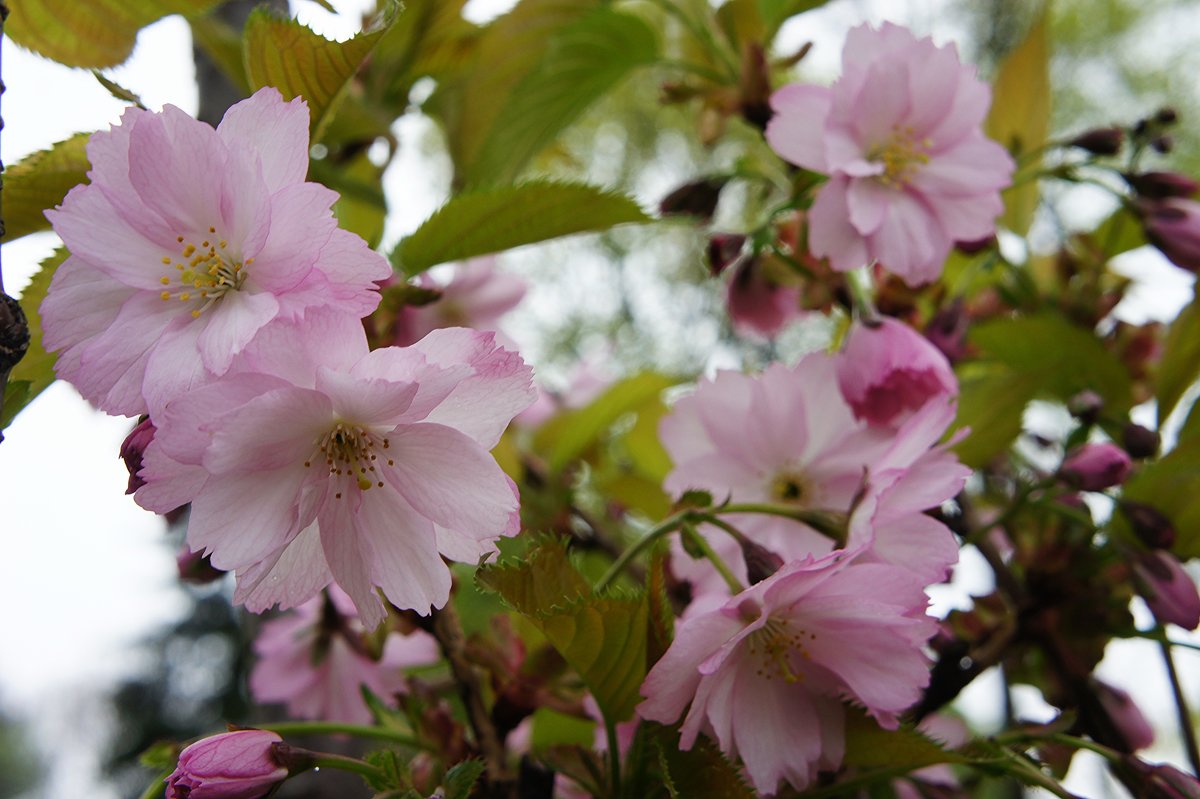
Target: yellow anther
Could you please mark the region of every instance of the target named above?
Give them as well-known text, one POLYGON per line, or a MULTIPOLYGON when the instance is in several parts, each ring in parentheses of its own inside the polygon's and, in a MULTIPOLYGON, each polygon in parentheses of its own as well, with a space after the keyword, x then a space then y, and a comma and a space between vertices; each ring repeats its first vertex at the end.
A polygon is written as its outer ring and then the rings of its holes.
POLYGON ((160 283, 164 285, 169 285, 170 281, 169 277, 163 276, 165 277, 160 278, 160 283))
POLYGON ((195 253, 196 249, 195 245, 189 243, 183 250, 182 254, 185 258, 190 257, 195 253))
POLYGON ((161 258, 161 262, 165 265, 169 265, 171 262, 171 257, 169 256, 164 256, 161 258))
POLYGON ((211 226, 208 228, 209 233, 215 233, 216 231, 215 227, 211 226))
POLYGON ((221 240, 219 243, 219 248, 224 249, 228 246, 228 242, 225 240, 221 240))
POLYGON ((170 299, 171 296, 169 291, 164 291, 160 293, 160 298, 165 301, 170 299))
POLYGON ((201 311, 200 309, 196 309, 191 312, 192 317, 195 318, 199 318, 201 315, 201 311))
POLYGON ((179 299, 182 301, 186 301, 190 299, 190 294, 185 292, 180 294, 179 299))
POLYGON ((199 279, 197 279, 193 281, 193 286, 198 289, 202 287, 202 281, 199 279))

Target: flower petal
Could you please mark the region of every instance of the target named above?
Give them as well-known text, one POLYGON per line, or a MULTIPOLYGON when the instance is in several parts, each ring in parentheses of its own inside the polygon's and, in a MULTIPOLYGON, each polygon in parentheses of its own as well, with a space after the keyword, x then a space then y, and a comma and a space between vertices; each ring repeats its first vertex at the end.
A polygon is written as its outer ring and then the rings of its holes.
POLYGON ((309 111, 303 98, 297 97, 285 103, 278 89, 266 87, 256 92, 249 98, 231 106, 217 128, 217 133, 230 149, 245 147, 259 153, 262 159, 262 173, 268 189, 273 193, 284 187, 305 181, 309 163, 309 111))

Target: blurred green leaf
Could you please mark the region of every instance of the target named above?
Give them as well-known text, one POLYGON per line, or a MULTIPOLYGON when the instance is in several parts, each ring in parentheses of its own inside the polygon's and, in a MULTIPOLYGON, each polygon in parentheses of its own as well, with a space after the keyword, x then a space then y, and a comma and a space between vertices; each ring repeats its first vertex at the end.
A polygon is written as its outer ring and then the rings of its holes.
POLYGON ((532 732, 530 740, 530 750, 535 751, 547 749, 553 746, 570 745, 582 746, 590 748, 594 743, 597 724, 594 720, 566 714, 546 707, 539 707, 532 715, 532 732))
POLYGON ((165 16, 173 14, 196 15, 214 6, 221 0, 61 0, 8 0, 9 15, 3 30, 17 44, 68 66, 97 68, 112 67, 124 62, 132 52, 138 32, 141 28, 165 16))
POLYGON ((672 468, 672 462, 659 438, 659 424, 669 410, 660 395, 638 409, 638 417, 632 428, 624 437, 623 442, 625 450, 631 460, 636 472, 650 481, 660 484, 672 468))
POLYGON ((1036 378, 1029 376, 1016 376, 1008 369, 994 367, 982 369, 974 368, 960 373, 960 392, 955 428, 969 428, 970 434, 953 447, 961 462, 973 468, 980 468, 1009 446, 1021 432, 1024 408, 1035 396, 1038 388, 1036 378))
POLYGON ((51 228, 44 212, 60 203, 71 188, 86 181, 89 164, 86 147, 90 134, 79 133, 47 149, 33 153, 5 170, 3 188, 3 206, 6 242, 36 232, 51 228))
POLYGON ((42 346, 42 326, 38 309, 48 290, 54 272, 69 254, 65 248, 60 247, 50 256, 42 262, 38 271, 22 293, 19 302, 27 318, 30 335, 30 342, 26 354, 14 367, 10 375, 4 398, 0 429, 7 427, 16 415, 55 380, 53 368, 56 360, 55 354, 45 352, 42 346))
POLYGON ((1194 296, 1192 302, 1181 311, 1168 329, 1156 375, 1158 414, 1160 424, 1167 419, 1185 392, 1200 376, 1200 303, 1194 296))
POLYGON ((1126 208, 1122 206, 1117 209, 1098 226, 1090 235, 1091 240, 1110 258, 1147 244, 1142 223, 1126 208))
POLYGON ((465 171, 464 177, 469 185, 485 185, 510 182, 519 175, 527 163, 588 108, 615 86, 636 67, 652 63, 657 55, 656 33, 639 18, 602 6, 554 33, 549 40, 544 56, 535 68, 520 81, 499 113, 478 154, 465 171))
POLYGON ((796 15, 825 5, 829 0, 757 0, 766 29, 766 43, 770 42, 778 31, 787 20, 796 15))
MULTIPOLYGON (((1044 10, 1030 29, 1024 41, 1005 58, 993 83, 993 101, 985 126, 986 134, 1007 148, 1017 158, 1043 145, 1049 136, 1051 96, 1049 66, 1049 43, 1046 14, 1044 10)), ((1004 192, 1006 211, 1000 221, 1003 226, 1023 236, 1028 230, 1039 201, 1039 186, 1037 180, 1029 180, 1004 192)), ((1038 157, 1022 163, 1022 170, 1037 170, 1042 160, 1038 157)))
POLYGON ((672 799, 754 799, 757 795, 743 780, 740 769, 725 758, 713 741, 703 735, 699 737, 691 749, 684 751, 679 748, 679 735, 675 730, 657 725, 646 725, 657 746, 664 785, 672 799))
POLYGON ((445 799, 467 799, 472 789, 485 769, 485 763, 477 758, 456 764, 447 771, 443 781, 445 789, 445 799))
POLYGON ((362 33, 344 42, 329 41, 295 20, 278 16, 265 7, 259 7, 252 12, 247 22, 244 35, 244 54, 246 73, 252 92, 267 85, 277 88, 287 100, 301 95, 307 102, 310 114, 310 129, 313 142, 320 139, 331 115, 352 77, 386 32, 386 27, 362 33))
POLYGON ((1200 556, 1200 438, 1190 438, 1179 442, 1175 449, 1159 460, 1143 465, 1124 486, 1122 493, 1123 499, 1148 504, 1166 515, 1171 521, 1177 536, 1171 550, 1182 560, 1200 556))
POLYGON ((474 257, 576 233, 606 230, 619 224, 651 221, 634 201, 624 195, 583 184, 538 180, 511 186, 470 192, 453 198, 399 244, 391 255, 392 264, 411 277, 437 264, 474 257))
POLYGON ((893 730, 882 729, 877 722, 856 708, 848 708, 846 715, 846 748, 844 760, 845 765, 860 768, 901 767, 910 770, 941 763, 961 763, 965 760, 962 756, 945 750, 937 743, 909 725, 893 730))
POLYGON ((93 69, 92 74, 96 79, 114 98, 131 104, 141 109, 145 110, 146 108, 140 96, 134 92, 117 83, 106 76, 98 70, 93 69))

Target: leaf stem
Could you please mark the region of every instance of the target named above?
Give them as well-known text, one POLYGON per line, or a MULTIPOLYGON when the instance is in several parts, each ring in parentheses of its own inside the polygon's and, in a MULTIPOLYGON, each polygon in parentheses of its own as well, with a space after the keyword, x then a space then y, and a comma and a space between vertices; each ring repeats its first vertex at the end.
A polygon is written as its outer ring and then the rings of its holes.
POLYGON ((1173 694, 1182 737, 1189 759, 1190 764, 1194 774, 1200 774, 1200 747, 1198 747, 1196 733, 1191 720, 1190 710, 1177 673, 1170 646, 1164 630, 1160 627, 1158 638, 1160 648, 1167 670, 1173 694))
POLYGON ((620 796, 621 770, 619 745, 615 722, 606 713, 604 720, 608 751, 608 761, 610 773, 611 789, 610 795, 614 797, 620 796))
POLYGON ((330 753, 314 753, 313 765, 314 769, 330 768, 358 774, 368 779, 381 781, 386 780, 387 774, 379 768, 359 759, 330 753))
POLYGON ((271 731, 283 736, 343 734, 363 738, 385 741, 424 750, 432 750, 429 745, 420 741, 411 734, 382 727, 323 721, 293 721, 254 725, 258 728, 271 731))
MULTIPOLYGON (((735 596, 745 590, 745 588, 723 560, 712 548, 706 539, 692 525, 686 525, 683 532, 689 536, 692 543, 700 550, 726 582, 731 592, 735 596)), ((711 517, 709 522, 731 534, 735 539, 741 540, 742 534, 726 522, 716 517, 711 517)))

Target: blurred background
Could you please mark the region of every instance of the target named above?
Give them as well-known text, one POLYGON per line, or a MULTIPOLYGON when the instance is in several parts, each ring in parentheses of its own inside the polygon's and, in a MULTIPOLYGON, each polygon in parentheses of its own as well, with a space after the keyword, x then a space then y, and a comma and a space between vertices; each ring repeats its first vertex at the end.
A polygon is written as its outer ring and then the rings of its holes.
MULTIPOLYGON (((0 650, 0 797, 138 797, 149 774, 135 765, 137 753, 159 738, 184 739, 247 716, 245 619, 230 606, 231 580, 200 588, 180 584, 174 561, 182 536, 124 495, 127 474, 117 452, 132 423, 94 411, 68 385, 56 383, 15 420, 0 447, 0 607, 5 608, 0 650)), ((564 390, 583 361, 608 379, 644 366, 686 374, 790 358, 822 344, 822 332, 799 324, 773 344, 748 344, 732 336, 723 315, 721 293, 702 266, 703 235, 691 227, 618 232, 505 254, 500 267, 524 278, 531 289, 503 324, 546 385, 564 390)), ((1194 0, 1059 0, 1052 5, 1054 135, 1135 119, 1167 104, 1182 117, 1173 165, 1179 172, 1200 175, 1200 105, 1194 77, 1200 73, 1200 4, 1194 0)), ((656 81, 640 79, 594 109, 566 133, 566 147, 593 183, 627 186, 648 210, 675 187, 698 175, 731 165, 733 153, 696 146, 693 115, 660 112, 656 81)), ((1024 33, 1018 27, 1032 0, 977 0, 973 2, 836 0, 789 23, 776 46, 782 54, 816 43, 801 67, 806 81, 826 82, 836 75, 844 32, 863 21, 896 20, 940 42, 954 41, 985 76, 1024 33)), ((23 51, 4 39, 1 157, 6 165, 73 134, 114 125, 124 107, 86 70, 72 70, 23 51)), ((392 128, 399 146, 383 177, 387 203, 381 247, 385 252, 442 204, 450 192, 450 164, 436 124, 419 109, 435 88, 425 79, 412 87, 409 110, 392 128)), ((196 115, 200 100, 190 27, 181 17, 169 17, 141 31, 132 59, 105 74, 156 110, 168 102, 196 115)), ((1160 733, 1146 759, 1182 762, 1170 693, 1155 643, 1120 640, 1110 645, 1098 674, 1129 691, 1160 733)), ((1121 269, 1138 283, 1115 316, 1136 323, 1173 317, 1191 295, 1192 278, 1146 247, 1123 256, 1121 269)), ((1048 198, 1030 238, 1052 247, 1063 231, 1090 225, 1112 210, 1112 200, 1099 189, 1075 187, 1048 198)), ((374 0, 333 0, 334 14, 309 0, 293 0, 291 12, 326 37, 346 39, 374 9, 374 0)), ((52 233, 39 233, 2 245, 4 287, 15 297, 58 243, 52 233)), ((953 585, 935 588, 935 613, 969 605, 969 594, 987 592, 986 573, 967 550, 953 585)), ((960 706, 981 733, 1004 717, 998 680, 983 678, 961 698, 960 706)), ((1084 796, 1122 796, 1085 754, 1078 758, 1066 786, 1084 796)), ((1192 707, 1200 706, 1200 652, 1178 650, 1179 665, 1192 707)), ((1018 716, 1043 721, 1051 715, 1034 690, 1017 687, 1013 698, 1018 716)), ((1060 408, 1032 407, 1027 427, 1050 433, 1067 423, 1060 408)), ((474 0, 466 6, 467 19, 481 24, 513 5, 509 0, 474 0)))

